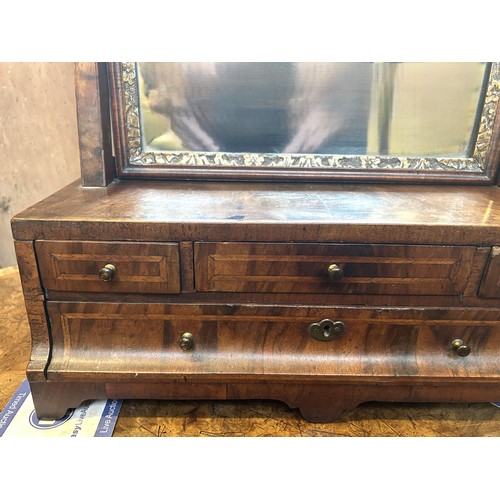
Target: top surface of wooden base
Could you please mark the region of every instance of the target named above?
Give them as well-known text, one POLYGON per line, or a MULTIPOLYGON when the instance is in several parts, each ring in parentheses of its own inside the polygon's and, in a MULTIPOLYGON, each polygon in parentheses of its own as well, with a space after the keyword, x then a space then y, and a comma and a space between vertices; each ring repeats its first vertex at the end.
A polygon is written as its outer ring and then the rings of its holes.
POLYGON ((13 230, 15 239, 23 240, 38 239, 105 239, 111 235, 116 239, 153 240, 164 237, 172 239, 208 239, 274 241, 326 241, 426 243, 465 244, 498 244, 500 228, 500 189, 492 186, 431 186, 327 184, 255 183, 159 181, 136 181, 118 180, 104 188, 83 188, 78 181, 14 217, 13 230))

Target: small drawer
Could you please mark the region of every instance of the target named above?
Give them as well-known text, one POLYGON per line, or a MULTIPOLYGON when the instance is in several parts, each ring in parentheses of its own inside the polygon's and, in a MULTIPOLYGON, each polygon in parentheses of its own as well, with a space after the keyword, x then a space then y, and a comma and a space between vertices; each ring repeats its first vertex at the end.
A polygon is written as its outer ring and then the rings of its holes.
POLYGON ((194 249, 196 290, 201 291, 276 293, 417 295, 460 295, 466 286, 476 248, 471 246, 457 247, 445 246, 312 244, 224 243, 196 242, 194 249))
POLYGON ((500 347, 500 311, 496 310, 359 308, 228 305, 206 305, 48 302, 47 306, 52 325, 53 347, 48 379, 88 371, 135 377, 139 373, 162 374, 174 377, 199 376, 224 380, 221 376, 283 377, 325 378, 336 376, 358 378, 362 376, 393 377, 500 377, 498 354, 500 347))
POLYGON ((180 293, 179 244, 171 243, 145 243, 70 241, 53 241, 37 240, 35 246, 43 285, 45 289, 57 291, 136 293, 180 293))

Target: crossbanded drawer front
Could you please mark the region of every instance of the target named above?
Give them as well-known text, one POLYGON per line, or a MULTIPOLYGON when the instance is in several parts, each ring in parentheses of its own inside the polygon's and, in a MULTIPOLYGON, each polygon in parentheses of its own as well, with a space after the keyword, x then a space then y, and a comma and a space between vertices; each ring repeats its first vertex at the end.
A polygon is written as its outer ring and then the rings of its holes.
POLYGON ((180 283, 179 250, 177 243, 94 242, 84 241, 50 241, 41 240, 34 242, 44 289, 58 291, 136 293, 180 293, 180 283), (100 276, 100 272, 107 265, 114 266, 114 272, 104 280, 105 276, 100 276))
POLYGON ((358 308, 227 305, 202 305, 48 302, 48 309, 52 327, 53 347, 48 378, 53 379, 84 372, 134 377, 138 374, 162 374, 172 376, 205 376, 221 380, 222 375, 274 377, 300 376, 305 378, 374 376, 381 377, 466 377, 500 377, 499 353, 500 349, 500 310, 358 308), (320 341, 312 333, 311 324, 325 324, 326 319, 344 324, 343 330, 326 341, 320 341), (458 355, 451 344, 459 339, 469 351, 458 355))
POLYGON ((222 243, 196 242, 194 247, 196 290, 201 291, 250 292, 265 293, 297 293, 415 295, 460 295, 466 286, 476 248, 471 246, 458 247, 438 246, 313 244, 275 243, 222 243), (329 274, 329 268, 334 265, 340 269, 341 277, 329 274))

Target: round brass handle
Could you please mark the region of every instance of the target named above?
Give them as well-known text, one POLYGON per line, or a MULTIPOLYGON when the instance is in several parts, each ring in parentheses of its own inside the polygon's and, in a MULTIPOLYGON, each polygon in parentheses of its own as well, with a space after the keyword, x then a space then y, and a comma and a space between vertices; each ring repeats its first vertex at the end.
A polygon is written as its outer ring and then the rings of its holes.
POLYGON ((194 345, 194 337, 190 332, 186 332, 182 334, 179 344, 180 348, 185 351, 188 351, 192 349, 194 345))
POLYGON ((329 278, 333 281, 338 281, 342 279, 344 275, 343 270, 336 264, 332 264, 328 266, 328 272, 329 278))
POLYGON ((106 264, 99 272, 99 278, 103 281, 112 281, 115 276, 116 272, 116 268, 114 265, 110 264, 106 264))
POLYGON ((451 349, 459 356, 463 357, 467 356, 471 353, 471 349, 469 345, 464 344, 463 340, 459 339, 456 339, 452 341, 451 345, 451 349))

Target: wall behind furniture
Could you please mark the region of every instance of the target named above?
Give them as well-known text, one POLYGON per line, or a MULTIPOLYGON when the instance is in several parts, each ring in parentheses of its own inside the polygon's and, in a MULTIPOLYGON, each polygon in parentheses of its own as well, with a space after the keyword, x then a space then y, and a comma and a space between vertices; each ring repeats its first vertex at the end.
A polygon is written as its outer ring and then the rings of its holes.
POLYGON ((78 178, 80 173, 76 110, 74 88, 73 63, 0 63, 0 268, 16 264, 10 220, 14 215, 78 178))

